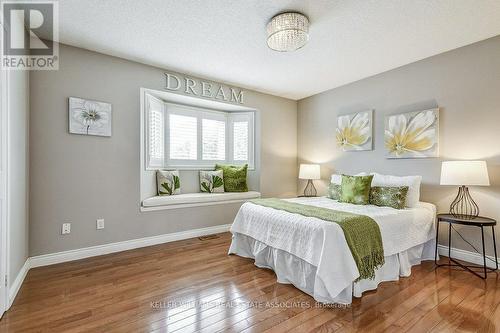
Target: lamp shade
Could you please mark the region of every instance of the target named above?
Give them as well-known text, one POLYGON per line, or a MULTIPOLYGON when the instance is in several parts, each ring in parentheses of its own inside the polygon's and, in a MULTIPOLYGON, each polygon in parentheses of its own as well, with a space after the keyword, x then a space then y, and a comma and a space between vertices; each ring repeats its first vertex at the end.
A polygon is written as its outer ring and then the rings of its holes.
POLYGON ((320 179, 320 165, 316 164, 300 164, 299 177, 299 179, 311 179, 315 180, 316 179, 320 179))
POLYGON ((455 185, 462 186, 460 185, 481 186, 488 186, 490 185, 486 162, 484 161, 446 161, 442 163, 440 183, 442 185, 455 185))

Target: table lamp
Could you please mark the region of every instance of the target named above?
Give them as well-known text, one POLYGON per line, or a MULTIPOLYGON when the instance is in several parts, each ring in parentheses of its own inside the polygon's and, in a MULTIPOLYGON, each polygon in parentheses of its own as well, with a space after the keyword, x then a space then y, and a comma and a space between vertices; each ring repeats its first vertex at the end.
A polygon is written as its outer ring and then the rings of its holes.
POLYGON ((300 164, 299 179, 304 179, 308 180, 307 184, 304 190, 304 197, 313 197, 317 195, 317 191, 314 185, 312 180, 320 179, 320 165, 316 164, 300 164))
POLYGON ((451 204, 450 207, 450 212, 453 216, 466 219, 472 219, 479 216, 479 208, 475 201, 472 199, 467 186, 490 186, 486 162, 484 161, 446 161, 442 163, 440 183, 442 185, 452 185, 459 186, 458 194, 451 204))

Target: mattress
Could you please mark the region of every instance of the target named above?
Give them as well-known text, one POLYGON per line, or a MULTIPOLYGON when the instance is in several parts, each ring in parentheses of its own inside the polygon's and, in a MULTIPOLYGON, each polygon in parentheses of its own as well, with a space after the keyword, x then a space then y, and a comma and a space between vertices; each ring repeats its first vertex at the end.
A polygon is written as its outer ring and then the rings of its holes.
MULTIPOLYGON (((255 241, 260 247, 265 246, 288 254, 305 262, 315 268, 313 290, 308 291, 317 301, 326 302, 335 300, 360 276, 357 267, 347 244, 342 230, 338 224, 311 217, 307 217, 267 207, 260 206, 249 202, 242 205, 231 228, 231 232, 235 235, 244 235, 255 241)), ((416 207, 399 210, 388 207, 381 207, 370 205, 357 205, 342 203, 323 197, 315 198, 296 198, 287 200, 293 202, 365 215, 373 218, 380 228, 384 250, 384 254, 386 258, 403 253, 408 250, 428 243, 435 239, 435 221, 436 209, 434 205, 422 202, 418 203, 416 207)), ((248 249, 240 249, 236 244, 231 246, 229 253, 240 254, 248 257, 248 249)))

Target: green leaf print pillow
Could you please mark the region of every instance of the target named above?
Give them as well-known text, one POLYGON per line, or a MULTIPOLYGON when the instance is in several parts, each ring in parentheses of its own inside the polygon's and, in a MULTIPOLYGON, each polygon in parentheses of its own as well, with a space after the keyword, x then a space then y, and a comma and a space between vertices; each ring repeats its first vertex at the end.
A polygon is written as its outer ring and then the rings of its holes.
POLYGON ((369 204, 370 192, 373 175, 365 176, 352 176, 342 175, 341 193, 339 201, 349 203, 361 205, 365 205, 369 204))
POLYGON ((200 188, 201 192, 212 193, 224 193, 224 187, 223 170, 217 170, 215 171, 199 171, 200 181, 200 188))
POLYGON ((158 195, 161 196, 180 194, 180 182, 179 173, 176 169, 175 171, 157 170, 156 174, 157 178, 157 187, 158 195))
POLYGON ((405 208, 405 204, 409 187, 407 186, 402 186, 400 187, 372 187, 370 193, 370 204, 378 206, 384 206, 391 207, 397 209, 401 209, 405 208))

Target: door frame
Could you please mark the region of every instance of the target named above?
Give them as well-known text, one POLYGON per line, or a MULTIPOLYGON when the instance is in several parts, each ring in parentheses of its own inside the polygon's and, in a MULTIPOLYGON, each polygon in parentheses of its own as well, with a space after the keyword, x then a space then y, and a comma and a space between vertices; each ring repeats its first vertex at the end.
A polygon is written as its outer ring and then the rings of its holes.
POLYGON ((10 305, 9 296, 9 290, 10 282, 8 278, 9 270, 9 247, 8 204, 8 158, 9 154, 8 149, 8 129, 8 86, 9 70, 0 70, 0 206, 0 282, 1 286, 0 291, 0 318, 10 305))

